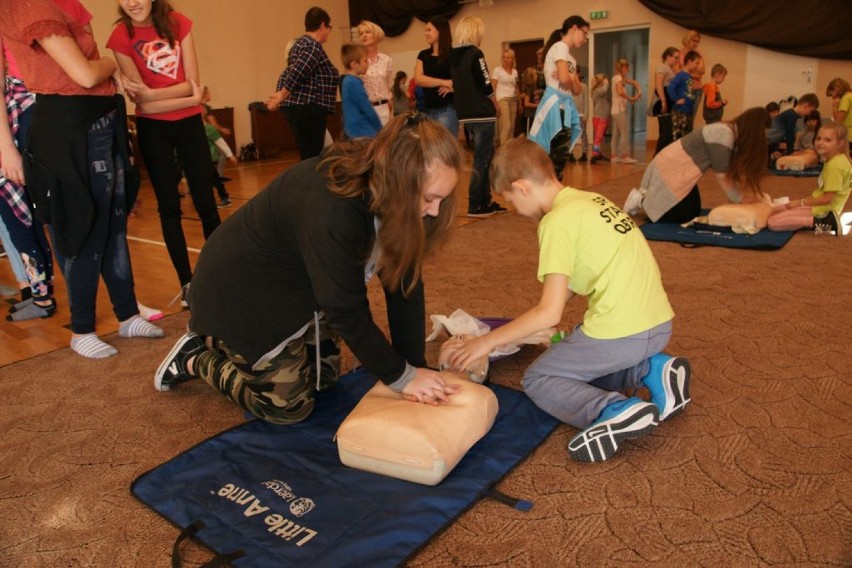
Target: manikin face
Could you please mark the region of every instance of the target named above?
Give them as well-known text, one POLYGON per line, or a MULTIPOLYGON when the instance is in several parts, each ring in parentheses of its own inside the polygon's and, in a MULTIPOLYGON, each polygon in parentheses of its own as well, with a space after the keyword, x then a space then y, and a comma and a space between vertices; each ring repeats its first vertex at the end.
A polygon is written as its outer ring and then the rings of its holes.
POLYGON ((427 23, 425 27, 424 34, 427 44, 431 45, 435 45, 439 40, 440 34, 439 32, 432 23, 427 23))
POLYGON ((152 0, 119 0, 119 5, 122 10, 131 20, 134 25, 141 26, 148 26, 152 24, 151 14, 152 8, 152 0))
POLYGON ((439 213, 441 202, 453 192, 458 182, 458 172, 453 168, 438 162, 434 162, 427 170, 427 175, 425 184, 421 193, 420 205, 422 217, 437 217, 439 213))
POLYGON ((831 128, 821 128, 817 134, 814 144, 815 149, 817 153, 823 160, 827 160, 842 152, 846 149, 846 142, 839 139, 835 130, 831 128))

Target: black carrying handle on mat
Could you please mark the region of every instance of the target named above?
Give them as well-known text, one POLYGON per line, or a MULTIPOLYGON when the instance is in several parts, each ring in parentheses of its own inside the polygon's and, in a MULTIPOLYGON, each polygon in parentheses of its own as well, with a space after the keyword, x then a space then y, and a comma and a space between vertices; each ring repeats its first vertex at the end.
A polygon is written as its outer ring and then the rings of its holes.
MULTIPOLYGON (((182 530, 178 536, 173 546, 172 553, 172 568, 181 568, 181 561, 179 548, 181 543, 188 537, 193 537, 201 529, 205 527, 203 521, 197 520, 182 530)), ((219 568, 229 566, 230 562, 243 556, 244 552, 241 548, 229 553, 221 554, 217 553, 215 557, 201 567, 203 568, 219 568)))

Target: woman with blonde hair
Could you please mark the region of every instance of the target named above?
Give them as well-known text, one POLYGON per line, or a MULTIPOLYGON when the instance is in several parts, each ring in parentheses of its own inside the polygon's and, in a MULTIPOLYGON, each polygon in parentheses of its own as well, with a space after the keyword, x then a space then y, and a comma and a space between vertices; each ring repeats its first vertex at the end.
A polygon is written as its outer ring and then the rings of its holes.
POLYGON ((501 66, 495 68, 491 75, 491 80, 499 107, 497 126, 499 145, 503 145, 513 136, 516 123, 519 97, 518 80, 518 72, 515 66, 515 52, 511 49, 505 49, 502 54, 501 66))
POLYGON ((427 366, 425 355, 425 300, 421 272, 424 259, 445 238, 454 218, 453 194, 462 165, 458 142, 446 129, 417 112, 396 116, 375 137, 334 145, 325 156, 308 159, 293 166, 231 216, 208 241, 199 256, 190 296, 192 315, 188 333, 180 338, 155 373, 155 388, 164 392, 189 379, 200 378, 250 413, 272 423, 287 424, 303 421, 312 411, 317 391, 332 386, 337 379, 340 361, 339 340, 344 340, 356 358, 382 382, 409 400, 432 404, 444 402, 457 391, 427 366), (376 274, 385 291, 391 342, 373 320, 366 284, 376 274))
POLYGON ((485 32, 484 24, 480 18, 468 16, 458 22, 454 35, 458 46, 451 51, 450 56, 451 77, 454 91, 456 109, 460 124, 464 125, 469 136, 473 147, 473 166, 470 178, 469 193, 468 217, 487 217, 505 209, 492 200, 490 189, 489 170, 494 151, 495 125, 497 118, 498 108, 484 55, 479 47, 485 32))
POLYGON ((389 55, 379 52, 378 47, 385 37, 385 33, 379 25, 363 19, 358 26, 358 34, 362 45, 367 48, 369 66, 366 74, 361 76, 368 96, 383 125, 385 125, 393 114, 393 99, 391 91, 394 77, 392 60, 389 55))

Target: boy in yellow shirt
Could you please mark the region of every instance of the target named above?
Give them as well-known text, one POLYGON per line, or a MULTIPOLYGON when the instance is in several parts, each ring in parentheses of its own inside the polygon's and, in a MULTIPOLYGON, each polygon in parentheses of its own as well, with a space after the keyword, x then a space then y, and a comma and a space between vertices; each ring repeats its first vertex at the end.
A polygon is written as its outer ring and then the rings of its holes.
POLYGON ((560 323, 565 303, 576 295, 588 297, 588 307, 582 323, 560 342, 553 345, 526 370, 522 384, 527 395, 544 411, 581 430, 567 445, 572 458, 581 461, 602 461, 610 458, 620 449, 623 441, 648 434, 658 423, 682 411, 690 403, 689 388, 691 370, 688 360, 663 354, 672 332, 673 312, 662 285, 659 268, 645 239, 630 217, 600 194, 564 187, 555 177, 548 156, 536 143, 523 139, 513 139, 497 152, 490 172, 494 190, 515 207, 519 214, 539 220, 538 233, 540 250, 538 278, 544 285, 539 303, 509 323, 467 343, 449 359, 454 368, 463 369, 493 349, 560 323), (623 395, 621 391, 644 387, 650 391, 651 402, 623 395))

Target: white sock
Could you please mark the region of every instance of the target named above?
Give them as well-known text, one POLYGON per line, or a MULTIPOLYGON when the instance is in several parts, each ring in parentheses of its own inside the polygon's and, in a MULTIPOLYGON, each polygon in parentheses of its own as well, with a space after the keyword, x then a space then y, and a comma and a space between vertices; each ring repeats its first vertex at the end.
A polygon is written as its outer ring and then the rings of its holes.
POLYGON ((103 359, 117 354, 118 352, 114 347, 104 342, 94 333, 85 334, 72 336, 70 347, 76 353, 87 358, 96 359, 103 359))
POLYGON ((164 337, 164 331, 160 328, 153 325, 138 315, 135 315, 127 320, 120 322, 119 335, 125 338, 137 337, 152 338, 160 338, 164 337))

